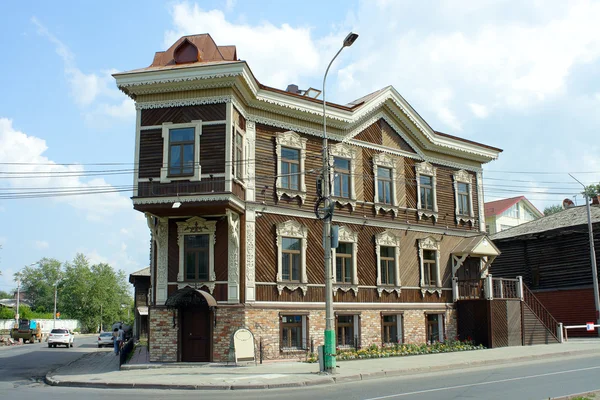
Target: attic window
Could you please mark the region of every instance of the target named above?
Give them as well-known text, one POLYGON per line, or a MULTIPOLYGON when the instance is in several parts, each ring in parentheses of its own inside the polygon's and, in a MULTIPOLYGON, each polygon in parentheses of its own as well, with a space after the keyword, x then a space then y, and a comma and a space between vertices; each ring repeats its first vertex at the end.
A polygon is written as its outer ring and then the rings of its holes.
POLYGON ((174 51, 174 59, 176 64, 190 63, 194 62, 201 61, 198 49, 196 46, 187 39, 185 39, 174 51))

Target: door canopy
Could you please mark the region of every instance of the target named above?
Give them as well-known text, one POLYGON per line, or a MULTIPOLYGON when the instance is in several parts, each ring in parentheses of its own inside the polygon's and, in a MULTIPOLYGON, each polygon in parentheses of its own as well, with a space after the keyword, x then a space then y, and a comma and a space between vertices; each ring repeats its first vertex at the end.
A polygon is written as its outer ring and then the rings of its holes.
POLYGON ((453 261, 452 276, 456 277, 456 271, 460 268, 467 257, 468 256, 481 258, 483 262, 483 267, 481 271, 482 277, 487 274, 487 270, 491 264, 500 253, 500 251, 486 235, 481 235, 463 239, 451 252, 453 261))
POLYGON ((187 286, 178 290, 169 297, 166 302, 165 305, 170 308, 181 308, 205 305, 212 307, 218 306, 214 297, 210 293, 187 286))

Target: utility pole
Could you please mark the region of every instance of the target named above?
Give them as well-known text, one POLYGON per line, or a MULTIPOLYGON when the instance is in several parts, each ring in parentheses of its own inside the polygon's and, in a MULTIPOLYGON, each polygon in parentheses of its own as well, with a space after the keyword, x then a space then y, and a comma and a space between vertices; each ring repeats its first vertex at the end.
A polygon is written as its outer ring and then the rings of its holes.
MULTIPOLYGON (((594 242, 593 225, 592 226, 590 199, 585 191, 585 185, 575 178, 574 176, 569 173, 570 176, 584 187, 584 193, 587 213, 589 241, 593 283, 595 306, 596 315, 595 313, 596 324, 600 326, 600 300, 596 259, 594 242)), ((597 329, 598 336, 600 337, 600 329, 597 329)))
POLYGON ((100 321, 100 332, 104 331, 103 330, 102 327, 103 329, 103 324, 102 311, 102 307, 103 307, 101 303, 101 313, 100 318, 101 316, 100 321))
MULTIPOLYGON (((332 213, 327 212, 323 220, 324 267, 325 271, 325 295, 326 323, 324 335, 324 372, 331 373, 335 373, 335 339, 333 301, 333 288, 331 262, 331 225, 332 213)), ((331 177, 329 153, 326 126, 326 99, 325 94, 327 74, 333 62, 345 47, 350 47, 359 36, 354 33, 349 33, 344 40, 343 45, 338 51, 330 62, 324 75, 322 91, 323 95, 323 137, 322 146, 323 168, 323 181, 322 188, 325 208, 330 210, 331 202, 330 194, 331 177)))
POLYGON ((53 325, 53 329, 56 328, 56 322, 57 304, 57 287, 58 281, 57 281, 54 286, 55 286, 54 301, 53 325))
POLYGON ((15 317, 17 325, 19 324, 19 316, 20 298, 20 274, 18 274, 17 283, 17 298, 16 313, 15 317))

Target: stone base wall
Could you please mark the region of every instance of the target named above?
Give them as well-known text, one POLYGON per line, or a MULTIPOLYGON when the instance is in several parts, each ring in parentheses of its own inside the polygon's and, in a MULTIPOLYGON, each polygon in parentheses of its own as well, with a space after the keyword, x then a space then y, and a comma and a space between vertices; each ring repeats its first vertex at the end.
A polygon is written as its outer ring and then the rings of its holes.
MULTIPOLYGON (((325 310, 317 310, 303 311, 307 318, 308 332, 306 339, 307 351, 280 352, 280 314, 292 315, 300 312, 286 309, 262 309, 238 305, 234 306, 218 306, 215 311, 216 323, 213 329, 212 361, 217 362, 233 361, 233 348, 232 335, 238 328, 248 328, 255 336, 257 355, 261 338, 268 358, 304 358, 312 343, 315 353, 318 346, 323 344, 325 321, 325 310)), ((179 361, 177 351, 177 343, 178 327, 173 328, 173 315, 176 311, 163 308, 151 308, 149 318, 150 340, 150 361, 171 362, 179 361)), ((427 309, 398 311, 403 317, 403 331, 404 343, 420 344, 426 342, 426 318, 427 309)), ((364 348, 373 344, 382 345, 381 310, 361 310, 356 312, 360 315, 360 346, 364 348)), ((456 311, 452 308, 438 313, 444 315, 444 339, 452 339, 456 337, 457 329, 456 311)))
POLYGON ((149 353, 151 362, 174 362, 178 361, 177 348, 178 350, 178 326, 173 327, 173 314, 177 322, 177 310, 169 310, 165 308, 160 308, 150 307, 149 312, 149 353))

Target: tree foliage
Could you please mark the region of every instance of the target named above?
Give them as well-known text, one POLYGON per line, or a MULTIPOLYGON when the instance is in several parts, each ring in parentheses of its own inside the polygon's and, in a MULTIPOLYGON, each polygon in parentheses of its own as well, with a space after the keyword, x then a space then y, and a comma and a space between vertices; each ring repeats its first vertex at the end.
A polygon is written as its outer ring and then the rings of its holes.
POLYGON ((563 210, 562 206, 560 205, 552 205, 546 207, 543 212, 544 216, 548 216, 549 215, 554 214, 563 210))
POLYGON ((8 299, 13 298, 13 295, 9 292, 5 292, 7 291, 0 290, 0 299, 8 299))
POLYGON ((63 266, 56 260, 43 258, 36 266, 24 268, 21 273, 22 289, 32 304, 32 309, 39 313, 49 312, 52 319, 54 304, 54 285, 57 281, 57 311, 61 313, 61 318, 79 319, 83 331, 97 331, 101 323, 104 327, 112 325, 116 321, 132 322, 133 318, 132 307, 133 302, 126 275, 123 271, 115 271, 110 265, 103 263, 91 265, 88 259, 82 254, 77 254, 71 262, 65 262, 63 266))
POLYGON ((600 195, 600 183, 598 184, 592 184, 588 186, 585 187, 584 192, 581 193, 588 196, 587 197, 591 199, 592 198, 597 196, 600 195))

